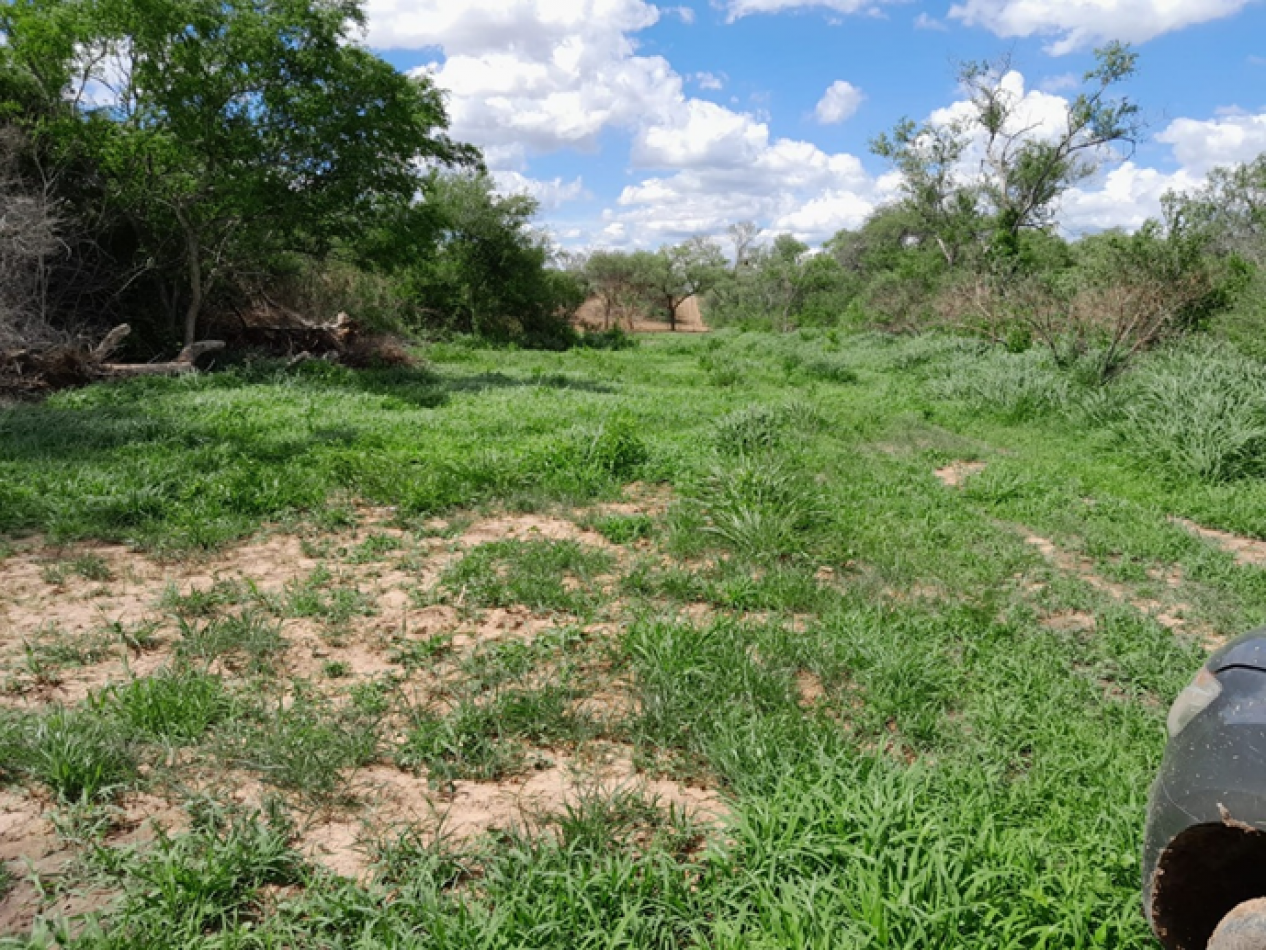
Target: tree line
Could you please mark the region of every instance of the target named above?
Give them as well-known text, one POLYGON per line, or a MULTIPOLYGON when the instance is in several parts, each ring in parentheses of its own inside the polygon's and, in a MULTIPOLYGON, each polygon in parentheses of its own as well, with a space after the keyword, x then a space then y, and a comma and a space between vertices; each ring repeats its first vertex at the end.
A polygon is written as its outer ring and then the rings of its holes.
POLYGON ((405 75, 366 49, 360 40, 365 15, 358 0, 16 0, 0 10, 0 346, 62 338, 116 322, 132 323, 135 339, 155 350, 196 340, 213 321, 257 309, 306 309, 319 319, 346 308, 359 319, 396 328, 438 327, 502 338, 534 338, 546 343, 569 331, 560 314, 577 304, 578 286, 550 264, 552 249, 532 224, 537 205, 528 197, 498 195, 476 148, 450 138, 444 97, 426 75, 405 75))
POLYGON ((696 261, 700 276, 688 284, 679 274, 667 283, 705 294, 708 324, 778 330, 843 325, 901 332, 937 327, 974 334, 1014 349, 1046 346, 1057 361, 1103 381, 1112 378, 1145 348, 1209 326, 1215 318, 1244 344, 1266 353, 1259 329, 1266 314, 1266 155, 1245 165, 1214 170, 1201 190, 1165 196, 1162 215, 1130 234, 1118 229, 1066 241, 1055 225, 1062 198, 1109 162, 1127 157, 1143 130, 1138 104, 1118 91, 1137 69, 1137 55, 1125 45, 1111 44, 1097 51, 1095 64, 1063 112, 1041 123, 1027 114, 1008 61, 965 63, 957 76, 967 105, 953 120, 918 124, 905 119, 871 142, 872 152, 888 161, 901 179, 898 198, 874 211, 859 228, 841 230, 816 249, 787 234, 765 235, 753 221, 728 228, 729 252, 702 238, 652 254, 594 253, 578 269, 609 314, 651 299, 649 272, 670 275, 670 260, 696 261))
POLYGON ((741 221, 727 231, 728 248, 704 235, 657 249, 562 255, 535 225, 536 201, 499 194, 476 147, 452 139, 443 95, 426 75, 403 75, 360 42, 365 16, 359 0, 14 0, 0 12, 0 348, 68 338, 127 321, 150 353, 192 342, 224 322, 259 313, 298 312, 319 320, 343 311, 372 326, 405 331, 440 330, 554 348, 576 342, 571 320, 584 300, 596 301, 608 329, 626 325, 634 314, 675 326, 680 303, 692 296, 704 301, 708 323, 780 329, 851 324, 900 331, 941 325, 1014 347, 1046 346, 1058 361, 1110 378, 1146 347, 1221 319, 1251 345, 1260 322, 1266 266, 1266 159, 1213 172, 1197 193, 1166 196, 1162 216, 1132 233, 1111 231, 1068 242, 1054 226, 1061 199, 1106 162, 1126 156, 1142 132, 1139 105, 1119 92, 1138 67, 1135 52, 1120 43, 1105 46, 1062 114, 1039 125, 1027 115, 1006 61, 963 64, 958 76, 967 104, 951 121, 900 122, 870 144, 900 177, 900 195, 856 228, 841 230, 819 249, 741 221))

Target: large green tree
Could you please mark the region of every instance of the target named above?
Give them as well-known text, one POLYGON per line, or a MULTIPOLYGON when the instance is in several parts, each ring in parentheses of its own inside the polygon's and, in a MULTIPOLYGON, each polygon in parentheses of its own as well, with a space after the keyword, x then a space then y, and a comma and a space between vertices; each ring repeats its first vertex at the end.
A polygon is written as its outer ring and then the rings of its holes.
POLYGON ((434 253, 419 259, 406 271, 406 286, 417 304, 427 313, 428 322, 494 339, 521 339, 531 344, 549 347, 566 345, 571 335, 570 318, 583 301, 583 291, 576 277, 550 265, 553 250, 545 237, 532 227, 538 203, 528 195, 499 195, 491 178, 482 172, 437 175, 428 183, 419 212, 426 211, 439 233, 434 253))
POLYGON ((427 78, 405 76, 361 46, 357 38, 364 16, 357 0, 16 0, 1 6, 0 107, 11 120, 22 123, 55 160, 86 171, 95 196, 133 228, 138 250, 186 344, 193 341, 211 288, 234 270, 257 268, 278 252, 298 250, 318 257, 412 203, 431 166, 477 162, 477 153, 448 139, 443 97, 427 78))

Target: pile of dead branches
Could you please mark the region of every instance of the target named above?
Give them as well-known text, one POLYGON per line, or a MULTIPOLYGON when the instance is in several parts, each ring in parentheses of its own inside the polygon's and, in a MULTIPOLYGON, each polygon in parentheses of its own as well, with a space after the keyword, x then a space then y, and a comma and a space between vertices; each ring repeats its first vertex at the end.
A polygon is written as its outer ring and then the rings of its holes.
POLYGON ((174 376, 196 371, 198 359, 226 347, 223 341, 203 341, 184 348, 174 361, 139 363, 118 363, 111 359, 130 332, 130 327, 124 324, 114 328, 95 346, 80 342, 55 344, 42 347, 0 350, 0 392, 12 396, 37 396, 50 391, 84 385, 104 379, 146 375, 174 376))

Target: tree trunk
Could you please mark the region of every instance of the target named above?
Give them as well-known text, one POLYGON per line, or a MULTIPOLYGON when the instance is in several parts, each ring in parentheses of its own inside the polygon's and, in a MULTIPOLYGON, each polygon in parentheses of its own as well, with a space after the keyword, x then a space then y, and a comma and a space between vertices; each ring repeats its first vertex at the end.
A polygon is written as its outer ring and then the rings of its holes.
POLYGON ((185 347, 191 346, 195 341, 198 321, 203 299, 203 285, 200 255, 200 245, 197 235, 191 230, 187 230, 186 236, 188 265, 190 288, 190 299, 185 315, 183 341, 185 347))
POLYGON ((677 303, 673 297, 669 296, 667 300, 670 331, 675 332, 677 328, 677 303))

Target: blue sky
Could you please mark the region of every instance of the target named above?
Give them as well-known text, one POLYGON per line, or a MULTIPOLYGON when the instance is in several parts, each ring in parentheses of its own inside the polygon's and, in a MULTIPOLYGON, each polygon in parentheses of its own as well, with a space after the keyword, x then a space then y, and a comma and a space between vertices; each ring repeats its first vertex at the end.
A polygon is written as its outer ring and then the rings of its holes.
POLYGON ((1140 71, 1124 90, 1142 106, 1149 132, 1129 161, 1111 163, 1064 198, 1059 219, 1066 233, 1076 235, 1111 226, 1135 227, 1156 210, 1165 190, 1195 187, 1213 165, 1249 160, 1266 149, 1266 3, 1259 0, 965 0, 931 3, 878 0, 681 0, 657 5, 641 0, 369 0, 369 43, 401 69, 427 69, 448 93, 455 134, 484 148, 504 191, 528 191, 542 202, 542 223, 566 246, 652 247, 697 233, 718 234, 734 220, 755 220, 768 235, 786 231, 813 243, 861 222, 874 207, 894 197, 896 182, 882 161, 868 154, 867 142, 905 115, 918 120, 952 115, 962 96, 953 79, 955 62, 1010 55, 1015 73, 1007 80, 1024 111, 1038 121, 1053 122, 1092 61, 1091 48, 1109 39, 1129 40, 1140 53, 1140 71))

